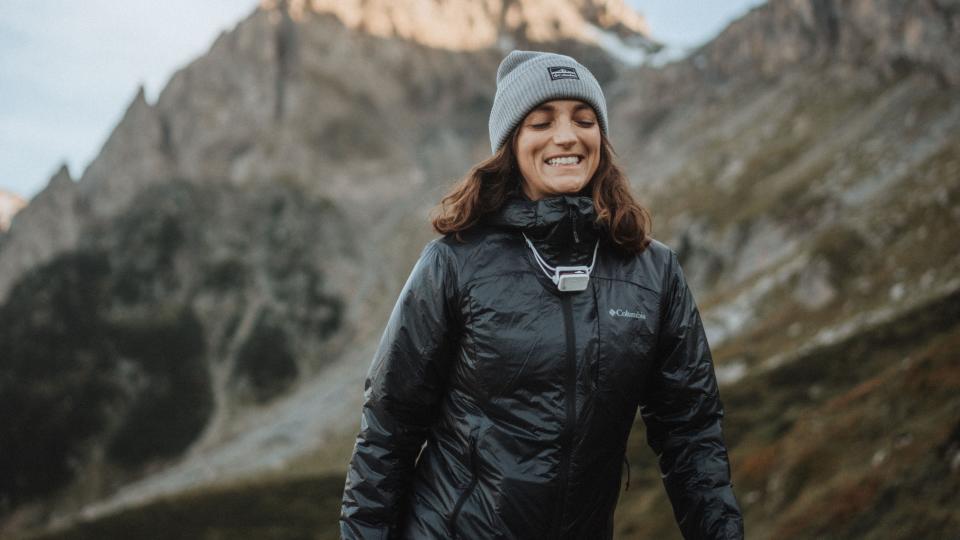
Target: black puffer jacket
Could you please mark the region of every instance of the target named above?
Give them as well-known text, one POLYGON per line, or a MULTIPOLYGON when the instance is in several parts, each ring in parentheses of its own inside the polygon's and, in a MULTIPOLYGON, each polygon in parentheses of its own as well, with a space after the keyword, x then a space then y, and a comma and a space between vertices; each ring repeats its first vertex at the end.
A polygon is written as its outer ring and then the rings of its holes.
POLYGON ((542 273, 520 233, 524 231, 551 265, 589 264, 598 235, 592 201, 584 196, 558 196, 532 202, 521 197, 510 199, 495 217, 463 236, 464 243, 446 237, 428 243, 399 297, 367 377, 360 430, 346 480, 340 521, 342 538, 386 539, 610 539, 620 486, 625 447, 638 407, 647 426, 649 443, 659 457, 664 482, 682 532, 686 538, 742 538, 742 519, 731 489, 728 458, 721 434, 722 411, 710 354, 698 311, 673 251, 655 240, 641 255, 624 257, 602 242, 587 290, 563 293, 542 273))

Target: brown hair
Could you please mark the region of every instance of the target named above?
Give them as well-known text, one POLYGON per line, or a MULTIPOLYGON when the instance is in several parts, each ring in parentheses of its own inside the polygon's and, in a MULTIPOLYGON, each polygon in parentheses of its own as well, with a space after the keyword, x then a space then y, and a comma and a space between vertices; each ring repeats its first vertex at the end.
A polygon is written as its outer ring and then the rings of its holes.
MULTIPOLYGON (((439 234, 454 234, 459 241, 461 233, 476 224, 483 216, 499 209, 512 191, 518 187, 521 176, 513 148, 520 129, 515 128, 509 138, 493 156, 475 165, 462 180, 455 185, 434 210, 433 227, 439 234)), ((652 220, 649 212, 634 199, 627 179, 621 168, 614 161, 615 153, 606 135, 601 130, 601 142, 598 167, 593 177, 581 193, 589 190, 597 215, 597 222, 617 249, 627 253, 641 253, 651 241, 652 220)))

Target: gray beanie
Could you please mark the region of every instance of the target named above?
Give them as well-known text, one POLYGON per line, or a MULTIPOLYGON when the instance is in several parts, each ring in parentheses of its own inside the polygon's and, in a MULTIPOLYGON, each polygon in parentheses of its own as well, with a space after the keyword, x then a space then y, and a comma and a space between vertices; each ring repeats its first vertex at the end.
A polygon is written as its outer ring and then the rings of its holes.
POLYGON ((588 69, 569 56, 543 52, 514 50, 505 57, 498 68, 496 93, 489 119, 489 133, 492 152, 496 153, 505 142, 511 132, 533 108, 543 102, 555 99, 579 99, 591 105, 596 113, 603 133, 608 134, 608 123, 605 99, 599 84, 588 69))

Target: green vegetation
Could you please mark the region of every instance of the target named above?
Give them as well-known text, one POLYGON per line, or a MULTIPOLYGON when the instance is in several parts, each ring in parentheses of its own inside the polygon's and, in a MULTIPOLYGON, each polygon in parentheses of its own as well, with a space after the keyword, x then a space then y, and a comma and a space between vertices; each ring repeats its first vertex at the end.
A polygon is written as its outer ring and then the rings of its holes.
POLYGON ((288 339, 283 329, 270 321, 264 314, 258 321, 251 335, 238 354, 235 376, 249 383, 253 398, 259 402, 265 402, 279 395, 294 382, 298 374, 298 368, 295 357, 291 351, 288 339))
POLYGON ((240 259, 229 258, 212 264, 208 270, 203 274, 203 283, 204 287, 220 292, 225 292, 239 290, 247 283, 248 278, 248 270, 240 259))
POLYGON ((98 540, 135 538, 139 540, 164 540, 172 538, 186 538, 200 540, 291 540, 295 539, 332 540, 339 538, 338 516, 344 476, 310 476, 243 484, 187 493, 159 500, 62 531, 30 536, 31 540, 98 540))
MULTIPOLYGON (((960 487, 960 368, 955 355, 960 342, 960 293, 929 300, 890 321, 857 331, 842 341, 792 356, 817 333, 851 323, 858 315, 883 310, 899 310, 960 273, 960 238, 955 227, 960 197, 960 138, 932 138, 929 125, 942 119, 944 91, 918 95, 906 80, 873 89, 839 85, 828 92, 800 87, 788 115, 770 118, 766 140, 755 131, 763 127, 751 122, 729 139, 698 140, 705 152, 689 162, 659 214, 689 213, 716 229, 749 227, 755 217, 791 227, 811 265, 826 261, 836 298, 815 310, 798 303, 798 275, 773 288, 757 307, 758 317, 745 334, 713 350, 718 364, 740 360, 748 366, 747 377, 720 390, 726 409, 725 434, 731 453, 735 490, 745 512, 748 538, 944 538, 960 529, 960 515, 955 500, 960 487), (726 154, 741 156, 745 164, 722 187, 713 181, 726 154), (760 361, 781 355, 794 359, 769 371, 760 371, 760 361), (939 149, 931 155, 920 154, 920 136, 936 140, 939 149), (817 144, 852 127, 847 133, 864 137, 841 139, 818 149, 817 144), (862 193, 848 201, 840 200, 852 183, 862 183, 862 193), (902 177, 886 179, 889 167, 904 167, 902 177), (897 132, 908 111, 913 119, 902 134, 897 132)), ((639 422, 627 446, 633 478, 617 509, 617 538, 680 538, 639 422)), ((721 304, 744 290, 720 285, 711 305, 721 304)), ((812 79, 824 85, 822 74, 812 79)))
POLYGON ((0 404, 0 502, 0 511, 65 485, 74 474, 70 463, 80 457, 80 445, 107 427, 107 410, 123 397, 122 388, 109 369, 112 365, 109 342, 109 331, 98 317, 106 301, 104 289, 110 267, 103 253, 82 252, 61 257, 27 275, 12 289, 7 303, 0 308, 0 404))
MULTIPOLYGON (((720 392, 726 409, 725 435, 731 454, 736 493, 745 511, 748 535, 760 538, 940 538, 944 532, 960 529, 960 514, 953 499, 960 486, 960 475, 951 468, 960 455, 960 369, 955 352, 960 346, 960 293, 923 305, 895 320, 863 332, 833 346, 822 348, 772 371, 753 374, 720 392)), ((649 450, 645 447, 642 426, 637 423, 628 448, 633 478, 630 491, 624 492, 617 511, 617 538, 679 538, 649 450)))
POLYGON ((0 360, 0 410, 5 420, 0 426, 0 439, 4 440, 0 471, 0 499, 9 507, 45 494, 65 485, 71 480, 94 438, 107 438, 107 459, 116 464, 130 467, 180 453, 201 431, 213 407, 204 355, 203 328, 189 309, 166 314, 158 309, 151 318, 135 322, 111 320, 108 310, 112 267, 105 252, 81 251, 64 255, 32 272, 15 286, 7 303, 0 310, 0 349, 7 352, 0 360))
POLYGON ((98 492, 141 473, 145 467, 179 455, 198 437, 214 410, 209 362, 228 353, 251 293, 270 296, 280 306, 259 321, 240 348, 235 374, 259 403, 274 398, 290 386, 300 374, 301 357, 340 328, 344 301, 324 291, 316 234, 338 210, 329 199, 311 199, 293 185, 238 187, 220 184, 200 184, 175 179, 148 187, 132 201, 129 209, 108 222, 98 223, 80 248, 39 267, 15 284, 0 314, 0 414, 5 420, 0 427, 0 515, 25 502, 51 494, 88 474, 98 479, 88 492, 98 492), (88 468, 93 455, 106 457, 94 471, 88 468), (290 336, 309 336, 309 343, 292 341, 290 336))
POLYGON ((134 394, 129 411, 123 418, 120 426, 111 438, 107 450, 107 456, 116 463, 129 467, 141 465, 152 459, 173 457, 183 451, 200 433, 212 412, 213 402, 208 371, 205 365, 203 331, 200 323, 191 310, 181 310, 170 320, 154 320, 139 324, 117 324, 112 333, 116 351, 123 357, 133 359, 147 383, 134 394))

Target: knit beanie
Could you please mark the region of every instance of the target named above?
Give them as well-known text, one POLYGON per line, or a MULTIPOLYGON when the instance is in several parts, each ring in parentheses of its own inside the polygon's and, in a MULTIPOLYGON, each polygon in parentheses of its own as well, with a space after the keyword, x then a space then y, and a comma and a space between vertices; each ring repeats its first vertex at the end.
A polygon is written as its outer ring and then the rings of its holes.
POLYGON ((497 87, 488 125, 492 152, 496 153, 505 142, 512 131, 534 107, 546 101, 557 99, 578 99, 590 104, 594 109, 604 134, 608 134, 608 121, 605 99, 600 86, 591 72, 571 57, 547 52, 514 50, 507 55, 500 64, 497 74, 497 87))

